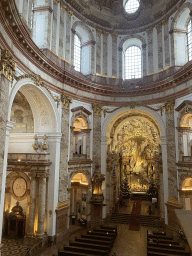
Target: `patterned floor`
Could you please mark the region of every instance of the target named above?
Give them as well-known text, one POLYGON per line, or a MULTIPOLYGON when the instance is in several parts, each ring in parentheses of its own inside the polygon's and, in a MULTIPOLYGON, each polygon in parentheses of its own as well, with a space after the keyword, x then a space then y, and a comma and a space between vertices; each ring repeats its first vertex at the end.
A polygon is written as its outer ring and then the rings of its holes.
POLYGON ((3 238, 2 241, 3 247, 2 245, 1 252, 1 256, 26 256, 28 246, 23 244, 23 240, 21 239, 9 239, 3 238))

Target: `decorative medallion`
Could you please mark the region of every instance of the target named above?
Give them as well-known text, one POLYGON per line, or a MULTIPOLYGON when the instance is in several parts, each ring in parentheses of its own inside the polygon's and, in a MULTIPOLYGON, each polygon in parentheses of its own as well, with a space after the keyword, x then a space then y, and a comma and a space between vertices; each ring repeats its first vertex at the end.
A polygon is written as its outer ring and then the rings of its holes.
POLYGON ((13 184, 13 191, 16 197, 20 198, 24 196, 26 192, 27 185, 25 180, 24 178, 20 178, 20 177, 16 179, 15 180, 13 184))

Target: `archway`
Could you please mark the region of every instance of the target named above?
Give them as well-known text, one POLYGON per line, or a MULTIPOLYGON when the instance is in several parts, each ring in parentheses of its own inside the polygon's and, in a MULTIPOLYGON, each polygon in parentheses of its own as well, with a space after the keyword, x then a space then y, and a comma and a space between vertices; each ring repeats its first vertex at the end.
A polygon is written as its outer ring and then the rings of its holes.
POLYGON ((182 186, 182 190, 183 208, 186 210, 191 210, 192 208, 192 178, 190 177, 186 178, 183 182, 182 186))
MULTIPOLYGON (((12 131, 10 133, 8 148, 7 152, 4 153, 8 155, 8 160, 7 177, 12 176, 18 178, 14 180, 14 189, 9 189, 9 184, 6 188, 6 197, 13 197, 22 207, 25 220, 25 235, 33 237, 37 234, 40 237, 44 237, 44 233, 47 232, 50 236, 55 235, 56 215, 55 211, 58 201, 58 192, 53 188, 58 186, 59 180, 59 171, 56 167, 59 161, 58 154, 59 147, 57 145, 61 136, 60 133, 60 123, 58 110, 53 98, 46 88, 42 87, 37 87, 31 79, 23 79, 15 84, 10 93, 10 101, 8 113, 8 119, 12 122, 14 122, 12 131), (34 137, 36 133, 38 140, 38 151, 36 152, 32 146, 35 142, 34 137), (47 168, 40 167, 39 157, 42 157, 42 161, 48 163, 47 168), (45 138, 48 148, 46 153, 41 145, 45 138), (22 195, 19 194, 15 196, 16 189, 22 190, 22 195), (19 168, 22 170, 19 172, 15 161, 20 162, 19 168), (33 196, 37 199, 33 203, 33 207, 31 205, 33 200, 29 198, 33 196), (14 163, 10 169, 10 159, 14 163), (40 214, 43 219, 43 223, 40 223, 40 214), (41 170, 38 175, 37 169, 40 168, 41 170), (29 193, 33 186, 34 194, 33 192, 29 193), (51 211, 51 216, 47 209, 51 211), (49 191, 51 196, 50 197, 47 191, 49 191), (33 214, 31 214, 32 207, 33 209, 33 214), (37 168, 33 169, 36 164, 37 168), (28 162, 30 158, 31 164, 28 162), (30 168, 26 168, 27 164, 30 168), (41 208, 40 207, 40 202, 42 203, 41 208), (22 196, 27 195, 25 198, 22 196)), ((7 203, 5 197, 5 210, 11 211, 13 205, 12 204, 7 208, 7 203)))
POLYGON ((158 159, 161 159, 161 154, 166 155, 165 125, 159 113, 154 111, 146 106, 140 106, 136 108, 127 108, 129 107, 118 108, 109 112, 110 114, 106 116, 102 128, 102 151, 101 155, 102 161, 102 170, 106 170, 106 181, 103 187, 105 202, 109 202, 105 211, 109 213, 113 206, 113 202, 119 197, 120 193, 121 184, 124 178, 124 173, 126 173, 129 183, 132 183, 132 190, 135 191, 146 192, 148 190, 149 182, 155 181, 158 189, 159 200, 159 206, 161 210, 163 218, 167 221, 167 209, 165 203, 168 199, 168 187, 161 184, 167 184, 168 180, 166 162, 166 158, 163 166, 159 164, 158 159), (105 164, 104 159, 107 158, 107 163, 105 164), (114 193, 114 186, 116 190, 114 193))
MULTIPOLYGON (((81 173, 78 173, 74 175, 71 181, 71 188, 70 207, 70 214, 72 217, 72 221, 74 216, 76 216, 76 220, 79 220, 79 218, 87 219, 88 211, 87 205, 88 201, 88 188, 89 182, 88 184, 88 179, 85 174, 81 173)), ((75 224, 75 222, 72 222, 72 224, 75 224)))

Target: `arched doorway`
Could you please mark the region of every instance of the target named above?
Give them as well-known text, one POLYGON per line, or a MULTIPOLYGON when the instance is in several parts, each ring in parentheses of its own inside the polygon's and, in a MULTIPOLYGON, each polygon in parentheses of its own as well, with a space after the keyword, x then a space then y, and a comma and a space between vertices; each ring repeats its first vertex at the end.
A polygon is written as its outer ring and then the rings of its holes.
POLYGON ((4 216, 12 211, 13 207, 17 204, 22 208, 25 221, 25 227, 24 234, 31 237, 39 236, 41 238, 45 237, 45 232, 51 236, 55 235, 56 215, 55 211, 58 201, 58 191, 54 189, 59 184, 59 171, 57 167, 59 160, 58 155, 60 132, 60 124, 58 111, 54 101, 51 95, 45 88, 36 86, 31 79, 23 79, 15 84, 10 93, 10 99, 8 117, 13 124, 13 128, 10 132, 8 147, 8 152, 4 152, 8 155, 7 179, 5 192, 4 209, 4 216), (38 137, 38 152, 31 146, 35 143, 34 135, 38 137), (46 142, 49 149, 45 152, 41 145, 46 135, 46 142), (39 160, 41 158, 47 164, 47 168, 42 168, 41 164, 39 160), (12 183, 9 182, 9 177, 12 177, 12 183), (37 168, 33 169, 36 164, 37 168))
POLYGON ((186 178, 183 182, 182 186, 183 202, 183 208, 186 210, 192 210, 192 178, 186 178))
POLYGON ((71 190, 70 205, 70 215, 72 216, 76 216, 77 221, 79 218, 88 219, 88 209, 87 205, 88 201, 88 180, 86 176, 82 173, 78 173, 74 175, 71 181, 71 186, 72 192, 71 190))

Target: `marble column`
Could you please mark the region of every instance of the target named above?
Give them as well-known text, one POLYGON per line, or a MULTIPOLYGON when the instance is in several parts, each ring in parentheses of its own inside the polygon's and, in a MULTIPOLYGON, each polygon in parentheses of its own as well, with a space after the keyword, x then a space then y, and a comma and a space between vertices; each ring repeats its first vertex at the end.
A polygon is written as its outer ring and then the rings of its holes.
POLYGON ((94 164, 98 163, 100 166, 101 162, 101 120, 102 106, 98 104, 94 104, 92 105, 93 109, 93 164, 94 164))
POLYGON ((60 3, 55 2, 54 0, 53 2, 53 16, 52 31, 52 38, 51 51, 56 54, 56 47, 57 31, 57 17, 58 19, 57 14, 58 10, 60 10, 60 3))
POLYGON ((27 236, 29 237, 33 237, 34 235, 34 224, 35 214, 36 198, 36 184, 37 182, 36 177, 36 173, 30 173, 29 175, 31 178, 30 196, 29 215, 28 230, 27 236))
POLYGON ((66 35, 65 50, 65 62, 66 60, 69 64, 71 61, 71 17, 73 13, 73 12, 68 9, 67 8, 66 24, 66 35))
POLYGON ((69 144, 69 123, 70 105, 71 101, 72 103, 72 98, 63 94, 62 94, 61 98, 62 102, 62 109, 61 126, 61 130, 62 136, 61 140, 60 157, 59 177, 59 202, 62 202, 67 200, 67 196, 68 176, 68 158, 69 150, 68 152, 69 144))
POLYGON ((39 178, 39 201, 38 218, 38 225, 37 236, 40 238, 42 238, 44 235, 45 215, 46 207, 46 185, 47 181, 46 180, 48 176, 48 174, 46 173, 38 174, 37 173, 37 177, 39 178))
POLYGON ((112 77, 117 78, 117 36, 119 36, 115 33, 113 33, 111 34, 112 38, 112 77))
MULTIPOLYGON (((162 186, 163 184, 163 191, 159 194, 163 194, 163 198, 161 198, 161 217, 165 219, 165 224, 168 224, 167 206, 166 204, 168 200, 168 192, 169 194, 168 187, 168 174, 167 157, 167 141, 165 136, 161 136, 163 137, 160 137, 162 150, 162 155, 163 179, 162 186)), ((160 187, 161 189, 162 191, 162 187, 160 187)))
POLYGON ((123 77, 123 48, 121 47, 118 48, 119 54, 119 78, 122 79, 123 77))
POLYGON ((147 38, 148 50, 148 74, 152 74, 154 73, 153 60, 153 28, 148 29, 146 30, 147 34, 147 38))
POLYGON ((170 56, 169 41, 169 33, 168 20, 163 20, 162 25, 163 23, 164 31, 164 46, 165 62, 165 68, 171 67, 170 66, 170 56))
POLYGON ((64 39, 65 32, 64 34, 65 28, 65 14, 66 6, 62 4, 61 3, 60 18, 59 34, 59 48, 58 57, 62 59, 64 59, 64 44, 65 44, 64 40, 65 38, 64 39))
POLYGON ((108 38, 109 32, 103 32, 103 76, 107 76, 108 74, 108 38))
POLYGON ((16 63, 12 56, 10 55, 8 50, 5 49, 3 50, 0 49, 0 86, 1 90, 0 97, 0 107, 1 111, 0 116, 0 156, 1 154, 0 163, 0 217, 0 242, 1 244, 2 232, 3 213, 4 205, 4 200, 5 190, 6 178, 7 162, 8 148, 9 132, 12 128, 13 127, 13 123, 8 121, 8 117, 9 95, 9 91, 11 87, 11 83, 14 79, 15 75, 16 63))
POLYGON ((158 50, 158 70, 159 72, 163 70, 163 54, 162 39, 162 23, 156 25, 157 32, 157 36, 158 50))
POLYGON ((183 140, 183 131, 179 129, 181 128, 179 127, 177 128, 178 132, 178 153, 179 159, 177 160, 182 161, 182 156, 184 155, 183 140))
POLYGON ((173 100, 169 101, 168 100, 165 104, 165 109, 166 127, 167 147, 167 155, 168 175, 168 182, 169 194, 169 198, 176 199, 177 199, 177 177, 176 158, 175 138, 175 132, 174 113, 174 109, 175 101, 173 100))
POLYGON ((142 51, 143 61, 142 59, 143 65, 142 63, 143 71, 143 76, 146 76, 147 74, 147 62, 146 58, 147 60, 146 51, 146 47, 147 45, 146 44, 142 44, 142 51))
POLYGON ((95 47, 96 49, 95 44, 96 46, 96 41, 91 40, 91 74, 95 74, 96 73, 95 66, 95 47))
POLYGON ((97 75, 101 75, 101 38, 102 32, 101 30, 97 30, 96 33, 97 33, 96 44, 96 73, 97 75))

